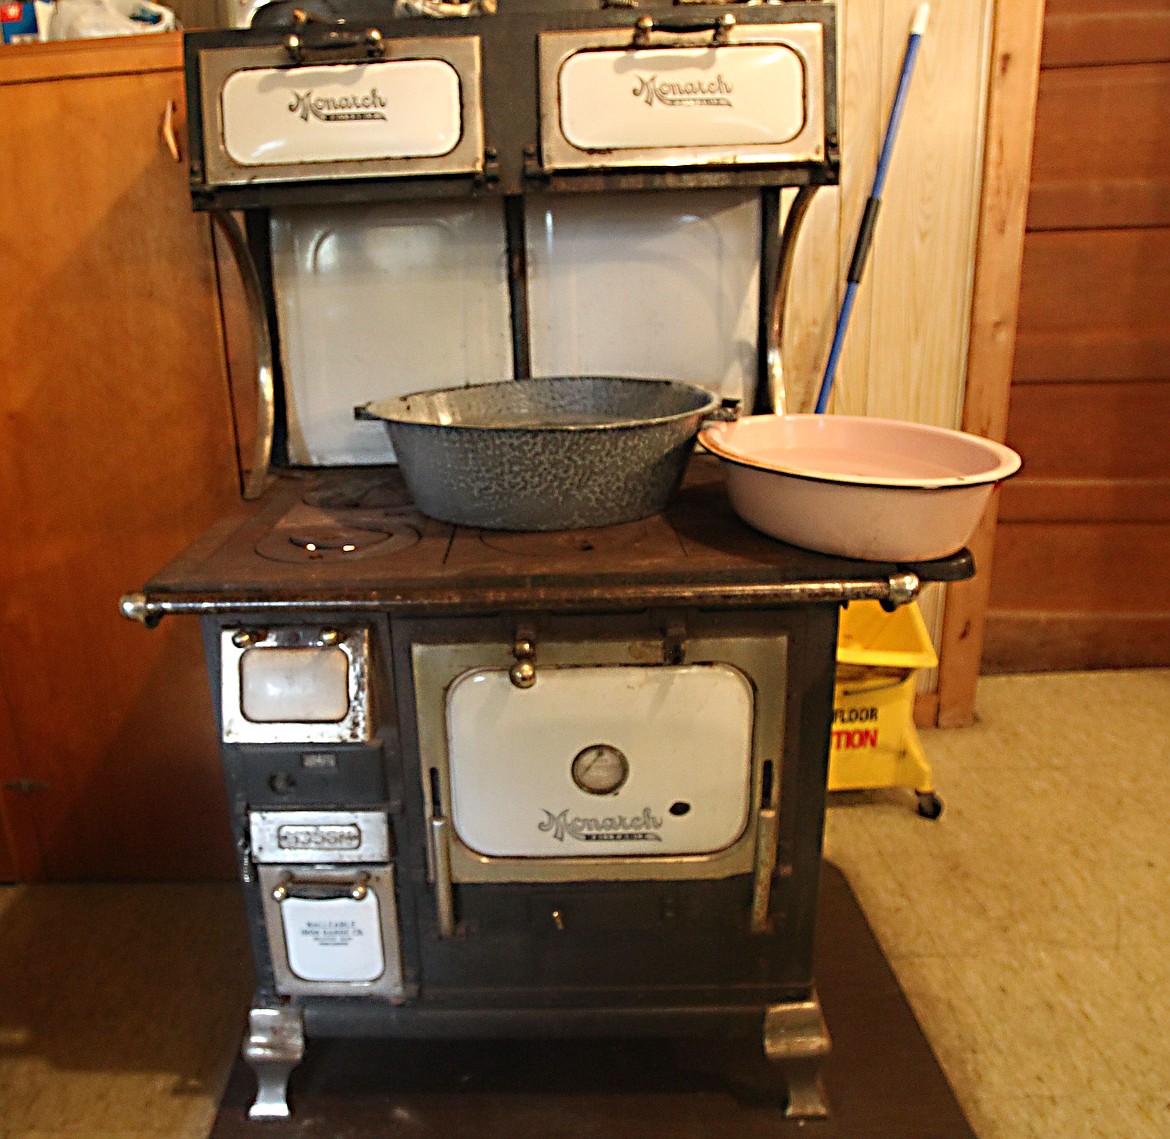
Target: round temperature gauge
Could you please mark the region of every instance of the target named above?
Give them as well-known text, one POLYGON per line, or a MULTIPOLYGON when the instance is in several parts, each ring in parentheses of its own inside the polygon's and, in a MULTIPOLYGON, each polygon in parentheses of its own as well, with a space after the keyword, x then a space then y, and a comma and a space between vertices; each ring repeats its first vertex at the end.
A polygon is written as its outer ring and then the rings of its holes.
POLYGON ((616 793, 629 777, 629 763, 624 753, 609 744, 594 744, 580 751, 575 757, 571 766, 572 778, 578 787, 591 794, 602 795, 616 793))

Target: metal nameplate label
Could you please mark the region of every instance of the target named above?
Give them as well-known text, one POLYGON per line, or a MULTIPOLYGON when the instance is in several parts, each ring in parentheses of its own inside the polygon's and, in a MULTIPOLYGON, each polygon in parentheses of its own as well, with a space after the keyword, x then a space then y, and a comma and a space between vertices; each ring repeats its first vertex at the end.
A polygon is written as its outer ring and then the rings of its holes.
POLYGON ((356 850, 360 848, 362 843, 361 829, 356 825, 312 825, 300 824, 278 826, 276 831, 277 845, 282 850, 313 850, 317 851, 356 850))
POLYGON ((390 853, 389 821, 384 814, 373 811, 256 811, 249 816, 252 857, 256 863, 375 863, 388 861, 390 853))

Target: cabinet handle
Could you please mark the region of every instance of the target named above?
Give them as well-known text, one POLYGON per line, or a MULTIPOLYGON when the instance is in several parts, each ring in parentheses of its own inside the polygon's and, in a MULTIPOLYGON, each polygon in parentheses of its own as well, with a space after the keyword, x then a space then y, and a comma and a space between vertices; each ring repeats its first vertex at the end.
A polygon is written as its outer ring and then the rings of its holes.
POLYGON ((243 499, 251 501, 260 497, 268 485, 275 430, 275 388, 272 344, 258 271, 243 231, 235 217, 229 212, 217 210, 210 214, 226 238, 239 268, 244 289, 257 365, 256 381, 258 401, 257 426, 252 465, 243 492, 243 499))
POLYGON ((177 163, 182 163, 182 156, 175 129, 175 116, 177 108, 174 100, 168 100, 164 112, 161 130, 163 140, 173 160, 177 163))

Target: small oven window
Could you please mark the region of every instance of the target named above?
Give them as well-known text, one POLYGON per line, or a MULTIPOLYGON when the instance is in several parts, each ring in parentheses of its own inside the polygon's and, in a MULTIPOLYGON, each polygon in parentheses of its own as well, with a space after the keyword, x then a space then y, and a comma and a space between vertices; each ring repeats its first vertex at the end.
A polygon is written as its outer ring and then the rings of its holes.
POLYGON ((343 721, 349 710, 349 664, 347 655, 340 647, 314 648, 256 648, 244 652, 240 659, 240 706, 245 719, 259 723, 333 723, 343 721))

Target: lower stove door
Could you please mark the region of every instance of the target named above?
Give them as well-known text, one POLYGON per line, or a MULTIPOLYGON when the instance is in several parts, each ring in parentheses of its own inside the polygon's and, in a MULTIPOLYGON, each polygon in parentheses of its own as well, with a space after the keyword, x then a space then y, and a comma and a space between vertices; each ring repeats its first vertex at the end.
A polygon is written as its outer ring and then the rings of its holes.
POLYGON ((404 998, 393 867, 387 864, 343 865, 258 865, 266 931, 277 993, 288 996, 370 996, 398 1002, 404 998))
POLYGON ((762 820, 776 817, 784 741, 787 637, 776 632, 766 635, 694 636, 687 641, 685 664, 662 664, 662 643, 646 640, 542 641, 538 647, 535 684, 514 683, 512 645, 485 643, 414 643, 411 648, 422 790, 429 829, 428 871, 440 896, 450 895, 450 883, 714 879, 769 870, 761 850, 762 820))

